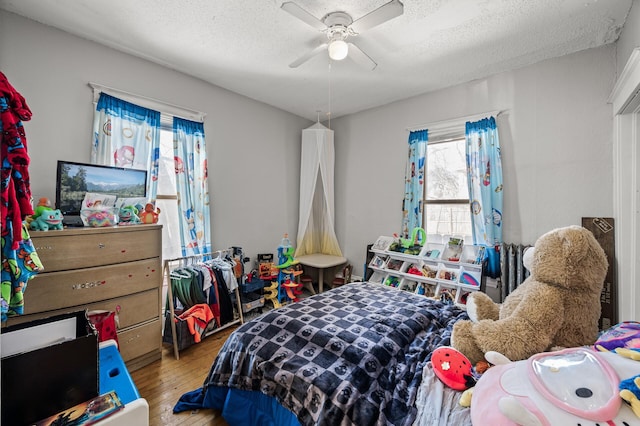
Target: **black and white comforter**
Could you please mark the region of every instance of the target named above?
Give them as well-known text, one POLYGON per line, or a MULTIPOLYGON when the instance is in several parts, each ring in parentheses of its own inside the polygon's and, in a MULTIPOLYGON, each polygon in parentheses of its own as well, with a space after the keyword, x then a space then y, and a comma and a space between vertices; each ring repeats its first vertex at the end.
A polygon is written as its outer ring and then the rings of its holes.
POLYGON ((215 361, 205 382, 204 388, 212 385, 259 391, 274 397, 297 416, 302 425, 410 425, 416 417, 415 398, 420 385, 423 368, 436 347, 450 344, 451 329, 456 321, 468 318, 462 309, 423 297, 377 284, 352 283, 267 313, 243 325, 228 338, 215 361))

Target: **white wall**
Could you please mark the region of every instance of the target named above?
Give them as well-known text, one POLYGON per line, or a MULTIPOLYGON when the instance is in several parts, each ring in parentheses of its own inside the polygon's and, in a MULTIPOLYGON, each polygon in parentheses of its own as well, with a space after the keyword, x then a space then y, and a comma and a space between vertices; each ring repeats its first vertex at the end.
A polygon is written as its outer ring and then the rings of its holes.
POLYGON ((546 61, 530 66, 333 120, 336 145, 336 224, 337 234, 345 255, 355 264, 355 274, 362 275, 367 243, 372 243, 380 235, 389 235, 400 231, 404 173, 407 150, 408 127, 496 110, 506 111, 498 119, 501 142, 504 180, 504 240, 510 242, 532 243, 542 234, 554 228, 581 223, 581 218, 593 216, 612 217, 612 109, 607 100, 615 81, 615 46, 609 45, 546 61))
MULTIPOLYGON (((505 184, 504 237, 506 241, 531 243, 543 233, 555 227, 581 223, 581 216, 612 216, 612 116, 607 100, 615 80, 615 47, 610 45, 559 58, 334 120, 336 153, 336 230, 343 253, 355 266, 355 274, 362 276, 366 245, 381 235, 389 235, 399 231, 408 127, 495 110, 505 110, 499 119, 505 184)), ((25 124, 32 161, 32 187, 35 197, 54 197, 55 159, 88 161, 90 145, 92 107, 90 81, 206 112, 205 128, 210 159, 209 166, 213 242, 215 247, 242 246, 252 257, 259 252, 274 252, 284 231, 294 240, 297 229, 301 130, 311 122, 181 74, 0 10, 0 68, 27 100, 35 117, 25 124)))
POLYGON ((617 75, 620 75, 626 64, 633 50, 640 45, 640 0, 633 0, 631 8, 625 21, 625 24, 618 40, 616 43, 617 47, 617 56, 616 60, 617 68, 617 75))
POLYGON ((25 98, 33 113, 32 121, 24 122, 31 161, 31 186, 34 198, 45 197, 55 200, 56 161, 60 159, 82 162, 89 162, 93 115, 92 92, 89 81, 207 113, 205 127, 209 160, 209 184, 213 246, 217 249, 240 245, 255 260, 255 253, 274 253, 285 231, 295 236, 298 223, 299 176, 301 130, 311 124, 308 120, 252 100, 164 67, 131 56, 4 11, 0 10, 0 70, 6 74, 10 82, 25 98))

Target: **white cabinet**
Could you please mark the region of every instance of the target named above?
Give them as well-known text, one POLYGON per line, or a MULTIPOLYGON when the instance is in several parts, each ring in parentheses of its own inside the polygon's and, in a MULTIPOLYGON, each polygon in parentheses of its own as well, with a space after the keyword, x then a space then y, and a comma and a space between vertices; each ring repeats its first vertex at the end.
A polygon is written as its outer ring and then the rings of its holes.
MULTIPOLYGON (((480 290, 480 286, 482 279, 482 262, 484 255, 484 247, 480 246, 456 244, 456 239, 446 244, 431 243, 427 242, 420 250, 418 254, 407 254, 395 243, 397 239, 393 237, 381 236, 371 248, 374 255, 368 266, 374 271, 368 282, 381 284, 439 299, 452 301, 458 304, 465 304, 467 295, 471 292, 480 290)), ((416 249, 408 251, 415 253, 416 249)))

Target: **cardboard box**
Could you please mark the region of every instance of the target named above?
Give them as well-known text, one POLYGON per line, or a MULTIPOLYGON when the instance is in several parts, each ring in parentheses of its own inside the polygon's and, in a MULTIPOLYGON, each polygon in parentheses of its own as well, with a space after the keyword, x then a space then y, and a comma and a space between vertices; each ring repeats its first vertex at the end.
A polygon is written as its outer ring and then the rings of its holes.
POLYGON ((0 346, 2 353, 1 366, 1 424, 12 425, 32 424, 76 405, 92 399, 99 395, 99 370, 97 333, 87 318, 85 311, 65 314, 15 325, 2 329, 0 346))
POLYGON ((603 249, 606 255, 609 264, 605 280, 601 294, 601 316, 599 320, 599 326, 600 330, 606 330, 618 323, 617 294, 617 284, 615 252, 615 226, 613 218, 591 217, 582 217, 582 226, 591 231, 596 239, 603 249))

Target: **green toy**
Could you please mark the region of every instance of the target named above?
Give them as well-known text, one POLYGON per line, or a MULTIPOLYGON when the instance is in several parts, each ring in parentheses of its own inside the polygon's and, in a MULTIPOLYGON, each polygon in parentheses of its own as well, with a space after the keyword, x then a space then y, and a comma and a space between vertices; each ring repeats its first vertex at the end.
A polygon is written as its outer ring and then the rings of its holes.
POLYGON ((36 206, 34 210, 34 214, 32 216, 33 219, 35 219, 42 215, 43 212, 53 210, 50 200, 44 197, 39 199, 38 205, 36 206))
POLYGON ((132 224, 142 222, 138 216, 138 209, 132 205, 127 206, 122 206, 119 210, 119 223, 125 223, 132 224))
POLYGON ((31 230, 47 231, 50 229, 63 229, 63 216, 59 208, 54 210, 43 210, 38 217, 31 222, 29 226, 31 230))
POLYGON ((411 238, 407 239, 399 237, 396 233, 394 236, 397 239, 390 245, 389 250, 403 253, 413 255, 418 255, 421 251, 423 246, 426 241, 426 233, 424 229, 419 227, 413 229, 411 234, 411 238))

